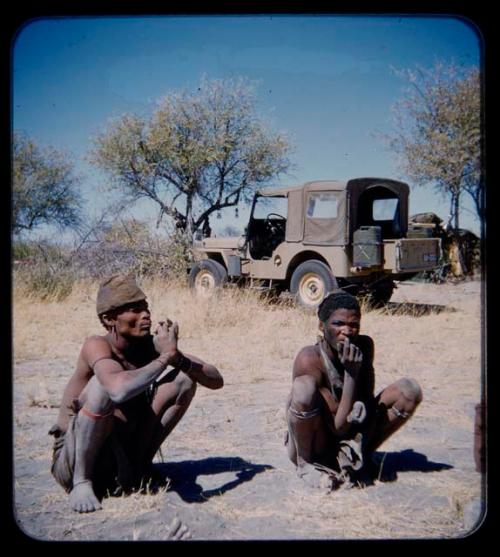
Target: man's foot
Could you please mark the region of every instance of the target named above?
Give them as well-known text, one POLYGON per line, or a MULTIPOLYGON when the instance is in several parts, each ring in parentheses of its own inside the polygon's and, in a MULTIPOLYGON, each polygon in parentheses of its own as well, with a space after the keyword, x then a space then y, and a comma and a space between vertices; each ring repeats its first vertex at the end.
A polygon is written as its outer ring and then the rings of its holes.
MULTIPOLYGON (((192 538, 192 534, 188 527, 177 517, 174 517, 167 526, 165 530, 159 530, 158 525, 154 526, 149 521, 143 522, 143 528, 134 528, 133 537, 134 541, 143 541, 159 539, 166 541, 184 541, 192 538)), ((159 520, 162 523, 167 523, 169 519, 165 517, 164 521, 159 520)))
POLYGON ((188 527, 179 520, 179 518, 175 517, 169 527, 167 535, 167 540, 182 541, 191 538, 191 533, 188 527))
POLYGON ((297 467, 297 475, 305 482, 307 486, 329 492, 338 487, 339 483, 338 473, 324 466, 304 463, 297 467))
POLYGON ((72 509, 81 513, 93 512, 102 508, 102 507, 93 490, 91 480, 86 480, 81 482, 77 482, 70 493, 69 498, 72 509))

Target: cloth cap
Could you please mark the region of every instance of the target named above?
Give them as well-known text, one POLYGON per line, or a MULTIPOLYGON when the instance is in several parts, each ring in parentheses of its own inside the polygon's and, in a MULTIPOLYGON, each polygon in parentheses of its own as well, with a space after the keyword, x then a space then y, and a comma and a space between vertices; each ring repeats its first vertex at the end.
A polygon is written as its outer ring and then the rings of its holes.
POLYGON ((108 311, 118 308, 127 304, 145 300, 146 296, 137 284, 134 277, 129 275, 113 275, 101 283, 98 291, 96 304, 97 314, 100 315, 108 311))

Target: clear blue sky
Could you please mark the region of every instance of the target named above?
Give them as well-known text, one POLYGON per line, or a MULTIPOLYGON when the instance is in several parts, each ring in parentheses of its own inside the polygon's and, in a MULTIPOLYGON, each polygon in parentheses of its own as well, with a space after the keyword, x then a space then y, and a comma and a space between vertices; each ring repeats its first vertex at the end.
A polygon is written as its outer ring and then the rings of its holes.
MULTIPOLYGON (((474 27, 459 19, 434 16, 263 16, 184 16, 67 18, 36 20, 23 27, 13 45, 13 126, 40 142, 70 152, 77 162, 77 169, 84 177, 82 185, 88 215, 97 214, 103 203, 97 201, 97 189, 107 179, 83 160, 92 145, 91 137, 104 127, 109 119, 127 112, 150 115, 159 97, 174 89, 195 88, 203 74, 211 78, 242 76, 260 82, 257 91, 259 111, 274 129, 289 132, 297 146, 292 158, 295 168, 292 175, 281 180, 281 184, 293 184, 316 179, 345 179, 364 176, 404 178, 398 170, 393 156, 373 134, 391 131, 391 107, 402 94, 404 84, 390 68, 409 68, 419 64, 430 68, 437 59, 480 66, 480 38, 474 27)), ((434 211, 445 220, 449 205, 430 188, 412 188, 410 212, 434 211)), ((460 225, 478 232, 479 226, 470 204, 465 203, 460 225)), ((216 231, 227 224, 244 226, 245 211, 240 210, 240 220, 234 222, 231 211, 213 224, 216 231)), ((156 213, 143 204, 131 211, 139 218, 156 213)))

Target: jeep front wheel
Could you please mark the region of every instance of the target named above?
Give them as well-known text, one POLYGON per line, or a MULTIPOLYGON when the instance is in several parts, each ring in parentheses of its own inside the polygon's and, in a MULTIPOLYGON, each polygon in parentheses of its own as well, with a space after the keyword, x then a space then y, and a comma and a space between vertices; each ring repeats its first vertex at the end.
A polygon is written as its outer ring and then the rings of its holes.
POLYGON ((300 305, 307 308, 315 308, 320 304, 327 294, 338 287, 337 281, 326 264, 320 261, 314 260, 310 260, 299 265, 292 274, 290 285, 290 290, 300 305))
POLYGON ((194 290, 196 294, 204 298, 210 297, 218 288, 222 287, 227 280, 227 273, 225 268, 219 263, 213 260, 208 259, 196 262, 190 270, 188 281, 189 287, 194 290))

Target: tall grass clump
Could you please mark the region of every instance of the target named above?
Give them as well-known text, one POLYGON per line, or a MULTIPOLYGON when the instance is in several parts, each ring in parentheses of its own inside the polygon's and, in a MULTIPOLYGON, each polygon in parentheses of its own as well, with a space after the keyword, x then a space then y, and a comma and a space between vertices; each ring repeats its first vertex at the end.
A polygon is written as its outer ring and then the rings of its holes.
POLYGON ((73 252, 73 264, 79 277, 83 278, 100 279, 116 273, 128 273, 140 278, 157 278, 171 282, 186 282, 188 259, 188 245, 186 239, 178 232, 168 233, 149 230, 145 223, 134 219, 122 219, 110 225, 102 225, 95 228, 73 252))
POLYGON ((184 237, 177 232, 168 235, 150 231, 145 224, 134 219, 123 219, 111 224, 99 224, 93 227, 72 246, 58 244, 55 240, 29 241, 13 241, 14 284, 15 294, 43 301, 62 301, 69 296, 78 283, 98 282, 104 278, 116 273, 134 274, 139 280, 150 279, 158 279, 166 283, 185 284, 187 279, 188 257, 188 246, 184 237))
POLYGON ((13 275, 15 291, 22 296, 31 297, 45 301, 63 301, 72 291, 76 278, 71 266, 67 264, 70 257, 67 249, 56 244, 45 241, 33 242, 13 243, 14 271, 13 275))

